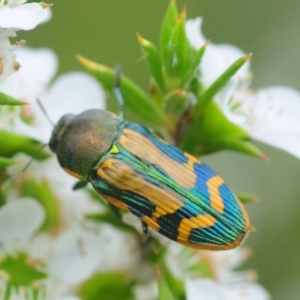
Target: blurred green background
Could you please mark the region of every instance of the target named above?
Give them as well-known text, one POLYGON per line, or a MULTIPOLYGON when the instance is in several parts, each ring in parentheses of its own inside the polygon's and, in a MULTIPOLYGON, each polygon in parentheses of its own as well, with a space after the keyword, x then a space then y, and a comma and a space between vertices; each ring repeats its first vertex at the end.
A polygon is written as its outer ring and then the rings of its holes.
MULTIPOLYGON (((260 196, 260 203, 248 205, 253 225, 258 230, 251 234, 245 244, 253 249, 253 256, 245 266, 258 272, 260 282, 268 289, 274 299, 300 299, 300 161, 288 154, 262 144, 258 144, 270 159, 267 163, 238 154, 225 152, 205 157, 205 161, 227 179, 231 186, 237 189, 254 193, 260 196)), ((60 60, 59 73, 76 70, 83 70, 75 58, 75 54, 79 53, 91 59, 112 67, 122 62, 124 72, 147 90, 148 80, 147 69, 134 33, 138 32, 148 39, 154 41, 157 45, 160 25, 168 3, 168 0, 111 0, 65 1, 53 0, 53 17, 51 21, 30 32, 22 32, 19 37, 27 40, 28 45, 32 47, 49 47, 56 52, 60 60)), ((177 0, 180 10, 186 3, 189 18, 200 16, 204 17, 203 29, 205 36, 214 43, 229 43, 237 46, 244 51, 253 53, 252 70, 254 74, 253 87, 258 88, 274 85, 286 85, 300 90, 300 61, 299 57, 300 39, 300 0, 277 1, 273 0, 177 0)))

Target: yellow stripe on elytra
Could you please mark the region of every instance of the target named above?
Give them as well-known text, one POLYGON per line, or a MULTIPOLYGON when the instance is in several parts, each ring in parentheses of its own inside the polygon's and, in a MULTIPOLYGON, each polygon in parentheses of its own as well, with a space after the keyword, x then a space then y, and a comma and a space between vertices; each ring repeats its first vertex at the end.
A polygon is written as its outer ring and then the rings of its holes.
POLYGON ((160 227, 160 226, 155 220, 150 217, 146 216, 143 216, 139 218, 144 221, 146 223, 151 227, 157 231, 159 231, 160 227))
POLYGON ((184 152, 185 157, 189 160, 188 161, 186 164, 187 165, 193 166, 195 162, 196 163, 201 163, 201 161, 197 158, 193 156, 188 153, 184 152))
POLYGON ((131 153, 147 161, 152 164, 160 166, 168 175, 171 178, 178 184, 182 187, 187 189, 191 189, 195 187, 197 176, 194 171, 193 165, 189 163, 184 164, 176 161, 163 152, 158 148, 146 137, 141 134, 131 130, 125 128, 122 133, 119 142, 122 147, 131 153))
POLYGON ((177 241, 182 244, 196 249, 213 250, 226 250, 234 248, 238 246, 244 240, 245 236, 246 235, 240 235, 236 240, 231 243, 224 244, 220 245, 212 244, 197 244, 189 242, 186 239, 182 238, 178 238, 177 241))
POLYGON ((241 234, 237 239, 230 243, 218 245, 216 244, 202 244, 192 243, 188 240, 192 229, 199 228, 204 228, 213 226, 217 221, 213 216, 206 214, 208 215, 200 215, 196 217, 193 217, 189 219, 183 219, 179 226, 177 240, 180 243, 184 245, 198 249, 215 250, 224 250, 234 248, 240 244, 243 240, 247 232, 241 234))
MULTIPOLYGON (((157 217, 166 214, 171 214, 185 205, 180 196, 174 192, 162 188, 152 184, 148 182, 139 174, 135 170, 125 163, 117 159, 109 158, 98 167, 97 174, 99 179, 103 180, 118 189, 130 191, 146 199, 156 207, 157 217)), ((152 219, 155 220, 155 217, 152 219)))
POLYGON ((127 211, 129 211, 129 209, 127 205, 123 202, 117 199, 110 196, 100 194, 107 200, 107 201, 116 206, 127 211))
POLYGON ((210 178, 207 182, 208 191, 210 196, 211 207, 215 210, 221 214, 225 213, 224 212, 224 202, 220 194, 219 189, 219 188, 224 182, 222 178, 220 176, 216 175, 216 176, 210 178))
POLYGON ((177 240, 179 241, 183 241, 187 242, 190 235, 191 230, 198 228, 202 228, 202 229, 213 226, 216 222, 216 219, 212 216, 208 214, 204 214, 206 215, 199 215, 196 217, 192 217, 187 219, 183 219, 180 224, 178 230, 178 235, 177 240))

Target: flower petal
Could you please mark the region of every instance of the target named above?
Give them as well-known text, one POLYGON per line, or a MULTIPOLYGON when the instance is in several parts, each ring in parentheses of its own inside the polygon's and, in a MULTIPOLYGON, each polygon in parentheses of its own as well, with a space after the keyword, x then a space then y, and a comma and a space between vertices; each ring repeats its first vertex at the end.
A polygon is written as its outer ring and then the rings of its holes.
MULTIPOLYGON (((200 66, 201 72, 201 83, 206 87, 210 86, 231 64, 238 59, 246 54, 238 48, 232 45, 226 44, 222 44, 218 45, 216 44, 210 43, 206 51, 200 66)), ((197 49, 201 47, 206 41, 206 40, 201 31, 202 22, 202 18, 199 17, 193 20, 188 20, 186 24, 186 30, 188 39, 191 45, 197 49)), ((249 70, 250 65, 248 61, 232 78, 243 79, 247 77, 249 70)))
POLYGON ((53 274, 60 279, 71 284, 75 284, 84 280, 94 272, 101 258, 101 242, 98 237, 86 231, 74 229, 70 229, 59 236, 54 245, 53 257, 50 261, 50 264, 53 274))
POLYGON ((247 283, 236 286, 233 286, 229 288, 226 292, 228 299, 233 300, 270 300, 271 298, 269 294, 263 287, 258 284, 254 283, 247 283))
POLYGON ((19 6, 25 3, 27 0, 7 0, 7 4, 6 5, 10 7, 14 7, 19 6))
POLYGON ((45 217, 44 211, 41 205, 36 201, 29 198, 22 198, 17 201, 13 201, 8 203, 1 207, 0 212, 0 242, 3 243, 4 248, 9 249, 16 243, 22 246, 30 237, 33 233, 39 229, 43 222, 45 217))
POLYGON ((230 114, 226 109, 228 118, 232 121, 243 127, 255 139, 279 148, 284 150, 300 158, 300 93, 292 88, 284 87, 270 87, 258 91, 256 94, 250 93, 245 89, 238 93, 235 93, 230 101, 235 108, 231 109, 230 114))
MULTIPOLYGON (((228 67, 238 59, 246 54, 236 47, 231 45, 225 44, 216 45, 211 43, 208 48, 203 58, 202 62, 200 66, 202 76, 201 77, 201 81, 204 86, 207 87, 211 85, 228 67)), ((235 78, 242 80, 246 78, 249 71, 250 65, 248 61, 232 78, 232 80, 235 78)))
POLYGON ((187 300, 200 300, 198 299, 205 300, 229 300, 224 293, 220 286, 214 281, 210 279, 186 279, 185 282, 186 292, 186 296, 187 300))
POLYGON ((8 31, 4 30, 5 29, 0 28, 0 79, 2 79, 6 78, 17 71, 19 68, 19 64, 16 60, 16 55, 13 50, 15 47, 11 45, 11 44, 8 37, 7 36, 8 31))
MULTIPOLYGON (((141 261, 140 245, 137 240, 132 234, 121 231, 109 225, 101 225, 101 229, 99 233, 99 238, 102 244, 101 251, 101 260, 99 264, 99 270, 103 272, 108 271, 114 270, 124 272, 135 272, 139 273, 139 265, 141 261), (122 248, 122 254, 120 257, 119 252, 122 248)), ((136 274, 140 278, 148 274, 136 274)))
POLYGON ((44 9, 40 4, 36 3, 28 3, 19 6, 11 7, 7 6, 7 5, 0 8, 0 27, 5 28, 12 28, 17 29, 30 30, 34 28, 39 24, 48 21, 51 17, 51 13, 50 9, 44 9))
POLYGON ((51 118, 55 123, 65 114, 70 113, 77 114, 88 109, 105 109, 105 94, 99 83, 91 76, 82 72, 73 72, 61 76, 56 80, 50 89, 48 94, 43 97, 43 103, 51 118))
POLYGON ((17 48, 15 52, 17 59, 21 66, 20 70, 15 74, 6 80, 1 82, 0 87, 2 92, 6 93, 16 98, 31 102, 35 102, 37 97, 39 97, 56 73, 58 66, 58 61, 56 55, 52 50, 44 48, 34 49, 27 47, 17 48))
POLYGON ((23 107, 23 113, 30 117, 34 117, 33 126, 26 124, 19 118, 14 118, 14 122, 7 122, 2 124, 2 128, 6 126, 6 129, 12 130, 17 133, 23 134, 45 143, 49 141, 51 130, 52 132, 52 127, 37 104, 36 99, 40 97, 53 77, 57 69, 58 62, 55 53, 49 49, 44 48, 36 49, 32 49, 28 47, 24 47, 16 50, 17 58, 21 65, 21 67, 19 71, 8 78, 0 82, 0 87, 1 91, 10 95, 18 99, 32 103, 30 106, 23 107))
POLYGON ((201 29, 203 20, 201 17, 196 17, 198 18, 187 20, 186 25, 186 31, 187 37, 192 47, 196 48, 194 49, 198 49, 207 41, 206 39, 202 33, 201 29))

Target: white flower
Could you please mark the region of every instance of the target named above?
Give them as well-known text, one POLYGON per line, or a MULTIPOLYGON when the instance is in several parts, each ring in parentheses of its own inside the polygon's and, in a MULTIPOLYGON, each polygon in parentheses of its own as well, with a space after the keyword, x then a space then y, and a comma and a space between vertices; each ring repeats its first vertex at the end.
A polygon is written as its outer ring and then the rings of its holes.
POLYGON ((250 283, 233 286, 223 286, 219 284, 215 281, 210 279, 186 279, 185 283, 186 291, 186 296, 187 300, 199 300, 197 299, 206 300, 271 300, 270 295, 266 291, 266 290, 259 285, 255 283, 250 283))
POLYGON ((41 205, 36 201, 32 199, 28 198, 22 198, 18 200, 8 203, 1 207, 0 212, 0 250, 1 248, 5 251, 10 251, 15 248, 21 248, 25 246, 28 242, 31 236, 39 229, 43 222, 45 217, 44 211, 41 205))
POLYGON ((9 1, 5 4, 3 3, 7 1, 1 0, 0 5, 0 28, 8 29, 21 30, 30 30, 34 28, 41 23, 47 22, 51 17, 51 12, 49 8, 44 8, 41 4, 37 3, 24 3, 27 1, 9 1))
POLYGON ((193 278, 185 277, 185 283, 187 300, 195 300, 200 298, 204 300, 270 300, 270 296, 264 288, 254 281, 256 278, 256 274, 252 271, 235 271, 234 269, 240 266, 249 255, 249 251, 239 248, 231 250, 216 252, 200 252, 202 259, 210 266, 214 279, 208 278, 193 278))
POLYGON ((31 103, 35 102, 37 97, 40 97, 47 87, 57 71, 58 65, 58 60, 55 54, 52 50, 45 48, 34 49, 27 47, 17 48, 15 53, 19 62, 20 62, 21 66, 17 73, 12 76, 8 79, 0 81, 0 88, 2 92, 9 94, 14 97, 31 103))
POLYGON ((235 269, 241 266, 246 259, 250 256, 250 250, 239 248, 223 251, 196 251, 192 249, 184 247, 178 244, 171 243, 168 249, 167 264, 175 277, 185 281, 186 296, 187 300, 199 300, 197 299, 210 300, 269 300, 270 297, 265 289, 256 282, 257 277, 255 272, 251 270, 247 271, 236 271, 235 269))
MULTIPOLYGON (((45 213, 43 207, 36 201, 30 198, 23 198, 13 201, 11 201, 0 208, 0 247, 1 251, 0 270, 0 291, 8 287, 6 285, 8 279, 14 284, 15 272, 10 273, 7 262, 2 268, 2 264, 9 256, 14 257, 14 264, 27 265, 27 268, 42 272, 47 276, 42 278, 31 278, 39 284, 39 290, 41 295, 48 295, 37 299, 55 299, 60 295, 64 295, 73 290, 73 285, 83 281, 89 277, 96 269, 99 262, 102 258, 101 254, 102 242, 98 235, 79 229, 74 228, 66 231, 55 238, 45 234, 37 234, 38 229, 40 228, 45 219, 45 213), (21 258, 26 255, 26 260, 21 258)), ((19 289, 20 282, 16 279, 16 286, 12 285, 10 291, 11 298, 23 300, 22 295, 27 296, 34 287, 29 285, 19 289)), ((4 297, 0 292, 0 299, 4 297)))
POLYGON ((157 280, 150 280, 152 281, 148 281, 144 284, 137 284, 135 287, 134 291, 135 295, 135 299, 142 300, 150 300, 157 299, 158 291, 157 280))
POLYGON ((0 79, 6 78, 18 70, 20 66, 18 62, 16 60, 16 55, 13 50, 17 47, 13 46, 12 46, 9 40, 8 35, 11 31, 12 30, 7 30, 0 28, 0 79))
POLYGON ((287 87, 279 86, 277 87, 271 87, 258 90, 256 93, 246 88, 232 94, 230 98, 227 98, 227 105, 226 114, 229 119, 242 127, 255 139, 286 151, 299 158, 300 158, 300 94, 297 90, 287 87))
MULTIPOLYGON (((84 221, 84 213, 99 211, 99 207, 96 202, 92 202, 86 191, 82 190, 74 192, 72 188, 76 180, 62 170, 54 156, 42 162, 34 162, 23 175, 20 169, 30 158, 22 153, 15 157, 22 165, 10 167, 8 172, 12 177, 17 179, 20 186, 24 180, 31 178, 37 181, 46 181, 51 186, 60 210, 62 221, 55 233, 58 237, 54 238, 50 233, 39 234, 32 239, 26 250, 33 256, 46 262, 48 278, 45 285, 46 293, 51 295, 50 299, 57 299, 61 295, 67 295, 74 286, 86 279, 99 267, 99 262, 103 259, 101 250, 102 246, 101 236, 86 229, 87 225, 84 221)), ((21 120, 18 107, 12 113, 3 111, 1 128, 24 134, 48 143, 53 128, 41 110, 36 104, 36 98, 40 99, 53 122, 57 122, 60 117, 67 113, 79 113, 90 108, 104 108, 104 93, 97 81, 85 73, 75 72, 60 76, 52 85, 48 85, 57 70, 57 59, 53 52, 47 49, 33 50, 26 47, 16 50, 22 66, 19 72, 2 81, 0 89, 4 92, 31 103, 31 105, 26 107, 25 115, 33 117, 33 122, 28 124, 21 120)), ((17 189, 7 195, 13 204, 18 196, 17 189)), ((15 220, 18 216, 12 216, 11 221, 15 220)))
POLYGON ((18 42, 14 45, 11 45, 9 38, 16 36, 16 30, 30 30, 34 28, 39 24, 48 21, 51 17, 51 9, 45 8, 39 3, 25 3, 27 0, 0 0, 0 79, 6 78, 17 71, 20 65, 16 58, 14 51, 17 47, 25 44, 25 41, 18 42))
MULTIPOLYGON (((252 138, 284 150, 300 158, 300 93, 291 88, 281 86, 264 88, 255 92, 249 88, 250 83, 249 70, 250 63, 246 63, 231 79, 229 83, 216 95, 215 99, 230 121, 242 127, 252 138)), ((207 49, 200 67, 201 71, 200 81, 204 87, 208 87, 216 79, 237 59, 245 55, 242 51, 236 47, 231 45, 220 45, 210 44, 207 49)), ((186 30, 190 44, 196 48, 200 47, 204 44, 205 39, 201 32, 202 18, 187 21, 186 30)))
POLYGON ((101 252, 102 244, 100 239, 96 235, 84 230, 76 229, 75 228, 67 231, 60 235, 55 241, 53 249, 52 258, 50 258, 50 267, 53 274, 58 278, 70 284, 76 284, 88 278, 97 268, 99 263, 102 258, 101 252))
MULTIPOLYGON (((33 161, 28 169, 24 172, 21 171, 31 158, 29 156, 19 153, 14 158, 19 163, 8 168, 7 171, 10 177, 14 178, 18 186, 22 186, 22 183, 29 178, 31 178, 38 182, 46 181, 49 185, 55 196, 55 199, 59 206, 61 217, 63 221, 64 227, 71 227, 75 224, 80 224, 84 219, 84 215, 95 213, 101 210, 100 206, 97 202, 90 199, 89 195, 85 189, 74 191, 72 189, 77 180, 65 172, 59 165, 55 156, 41 162, 33 161)), ((13 200, 19 196, 16 192, 19 190, 13 190, 8 195, 9 199, 13 200)))
MULTIPOLYGON (((219 45, 211 43, 208 46, 201 63, 200 68, 201 72, 201 76, 200 80, 204 87, 208 87, 231 65, 235 61, 246 54, 238 48, 232 45, 226 44, 221 44, 219 45)), ((192 47, 197 49, 204 45, 207 40, 203 35, 201 31, 202 19, 199 17, 193 20, 188 20, 186 23, 186 31, 188 39, 192 47)), ((250 64, 246 63, 233 77, 232 79, 236 79, 242 80, 248 77, 249 67, 250 69, 250 64)))
POLYGON ((0 79, 2 79, 6 78, 18 70, 20 66, 18 62, 16 60, 16 56, 13 50, 17 47, 16 46, 12 46, 10 42, 8 37, 8 33, 12 31, 11 30, 7 30, 0 28, 0 79))
MULTIPOLYGON (((52 121, 56 123, 64 114, 71 113, 77 114, 85 110, 92 108, 97 108, 101 109, 105 108, 104 92, 100 85, 93 77, 81 72, 74 72, 63 75, 57 78, 52 85, 48 86, 55 73, 57 68, 57 59, 54 53, 48 49, 32 49, 24 47, 17 50, 18 59, 22 66, 19 71, 0 83, 0 90, 19 99, 29 102, 32 105, 24 107, 26 115, 34 117, 32 126, 25 123, 19 118, 14 117, 13 128, 15 132, 27 135, 44 143, 49 141, 51 132, 53 128, 37 104, 36 99, 40 99, 52 121)), ((13 123, 8 121, 2 125, 13 123)))
POLYGON ((109 225, 102 224, 99 231, 98 235, 102 242, 101 252, 102 258, 99 264, 99 271, 104 272, 115 270, 115 271, 122 272, 126 274, 130 277, 135 277, 141 279, 146 274, 139 273, 139 265, 141 262, 140 244, 135 236, 131 234, 117 229, 109 225))

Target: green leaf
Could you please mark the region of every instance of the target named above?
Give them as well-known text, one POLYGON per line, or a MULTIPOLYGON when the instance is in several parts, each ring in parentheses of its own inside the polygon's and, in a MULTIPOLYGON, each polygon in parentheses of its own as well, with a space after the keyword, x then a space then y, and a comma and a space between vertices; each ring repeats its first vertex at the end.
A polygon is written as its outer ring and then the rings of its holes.
POLYGON ((171 61, 172 53, 171 45, 171 40, 176 24, 178 17, 178 13, 176 4, 174 0, 171 0, 163 21, 160 34, 160 46, 161 54, 164 66, 166 67, 169 63, 171 61))
POLYGON ((167 122, 166 122, 169 132, 173 132, 177 126, 178 121, 182 115, 189 105, 189 100, 188 93, 184 90, 180 89, 172 92, 166 95, 163 100, 163 108, 166 114, 167 118, 167 122))
MULTIPOLYGON (((145 92, 130 79, 123 75, 121 78, 121 92, 124 99, 125 104, 134 112, 141 117, 154 125, 158 126, 162 126, 165 120, 164 116, 162 112, 145 92)), ((107 91, 112 92, 115 86, 115 82, 116 74, 115 70, 107 67, 103 65, 98 64, 83 57, 78 55, 77 58, 82 64, 103 86, 107 91)))
MULTIPOLYGON (((170 45, 170 50, 171 52, 169 56, 169 60, 166 64, 166 70, 169 76, 172 77, 174 76, 180 79, 184 76, 187 69, 189 65, 190 52, 191 50, 189 44, 187 40, 185 28, 185 22, 179 17, 177 20, 175 28, 171 38, 170 45)), ((182 80, 178 80, 179 83, 182 80)), ((176 87, 171 87, 174 88, 176 87)))
POLYGON ((134 300, 133 287, 133 282, 128 279, 125 274, 119 273, 109 273, 97 274, 93 276, 83 283, 79 289, 77 295, 84 300, 97 300, 101 299, 118 300, 134 300))
POLYGON ((168 92, 181 87, 180 84, 186 73, 189 68, 190 64, 191 49, 187 40, 185 28, 185 9, 184 12, 177 18, 175 23, 172 25, 172 29, 169 33, 171 38, 168 40, 168 44, 165 48, 163 52, 164 58, 163 63, 164 61, 165 79, 168 92))
POLYGON ((16 163, 14 160, 4 157, 0 157, 0 169, 5 169, 7 167, 16 163))
MULTIPOLYGON (((202 88, 202 85, 201 85, 197 76, 196 76, 194 77, 193 77, 189 83, 188 90, 192 93, 194 94, 192 95, 197 95, 201 92, 202 88)), ((197 97, 195 96, 194 96, 195 98, 197 97)))
POLYGON ((175 300, 175 298, 172 292, 171 291, 169 286, 162 273, 160 268, 158 266, 156 269, 157 280, 158 282, 158 299, 161 300, 175 300))
POLYGON ((60 209, 58 200, 51 187, 47 181, 43 179, 39 182, 33 179, 30 179, 25 181, 21 187, 21 196, 26 197, 31 197, 37 200, 44 208, 46 213, 46 217, 44 222, 40 229, 40 230, 45 232, 54 231, 60 226, 60 209))
POLYGON ((264 159, 265 157, 261 151, 249 142, 250 138, 248 134, 241 128, 228 120, 215 102, 210 102, 203 115, 192 121, 180 144, 182 149, 195 155, 202 155, 225 149, 229 149, 244 153, 254 157, 264 159))
POLYGON ((96 190, 92 188, 88 188, 86 189, 89 194, 90 197, 96 201, 102 206, 106 208, 109 208, 108 200, 107 202, 100 194, 95 191, 96 190))
MULTIPOLYGON (((198 80, 199 75, 197 74, 197 70, 199 73, 199 67, 206 50, 209 43, 210 42, 206 42, 204 45, 197 50, 191 49, 190 54, 191 56, 190 61, 187 72, 186 73, 182 80, 181 85, 182 87, 188 82, 193 80, 195 76, 196 77, 198 77, 196 79, 199 85, 199 78, 198 80)), ((196 96, 199 93, 195 93, 196 96)))
POLYGON ((11 157, 16 154, 21 152, 26 154, 30 156, 34 156, 36 160, 43 160, 51 156, 48 152, 44 150, 40 150, 41 146, 41 143, 28 137, 18 134, 2 130, 0 130, 0 144, 6 147, 0 147, 0 156, 11 157))
POLYGON ((241 191, 235 190, 235 193, 236 195, 242 203, 246 203, 257 202, 259 198, 257 195, 241 191))
POLYGON ((183 89, 179 89, 171 92, 164 97, 163 102, 163 108, 167 116, 178 117, 185 111, 189 103, 188 93, 184 90, 183 89))
POLYGON ((196 277, 199 277, 200 274, 201 278, 207 278, 214 279, 215 277, 215 275, 210 264, 211 263, 204 259, 198 259, 196 262, 189 266, 188 270, 190 274, 196 277))
POLYGON ((109 224, 118 229, 134 233, 135 234, 137 233, 135 229, 131 226, 125 223, 120 219, 116 217, 114 213, 113 214, 111 210, 107 210, 107 211, 103 213, 99 213, 89 214, 85 216, 85 218, 92 221, 96 221, 96 222, 109 224))
POLYGON ((225 148, 228 149, 243 153, 253 157, 258 158, 264 160, 268 160, 267 156, 258 148, 253 144, 249 141, 241 139, 235 139, 226 141, 224 139, 223 145, 227 147, 225 148))
POLYGON ((180 17, 183 22, 185 23, 186 22, 187 12, 186 6, 185 5, 181 12, 179 17, 180 17))
POLYGON ((12 106, 19 105, 28 105, 29 103, 19 100, 15 98, 4 93, 0 92, 0 105, 14 105, 12 106))
POLYGON ((172 272, 170 271, 165 262, 165 258, 164 260, 160 260, 160 264, 159 266, 164 277, 173 295, 175 295, 180 299, 185 299, 185 289, 184 284, 181 279, 176 278, 172 272))
POLYGON ((13 299, 13 294, 15 294, 15 291, 22 291, 22 295, 23 299, 39 299, 40 291, 44 289, 43 282, 47 282, 48 274, 45 272, 46 268, 45 263, 41 260, 34 259, 27 254, 28 253, 18 252, 15 249, 12 255, 7 255, 3 254, 1 258, 0 267, 1 273, 6 275, 4 276, 10 280, 4 279, 5 289, 1 288, 1 299, 5 300, 13 299), (34 288, 33 286, 35 282, 40 288, 34 288))
POLYGON ((0 208, 7 203, 6 194, 1 187, 0 192, 0 208))
POLYGON ((165 92, 165 85, 163 76, 162 71, 162 67, 159 55, 157 50, 154 44, 147 40, 142 37, 141 35, 137 34, 138 40, 141 46, 144 55, 147 61, 148 66, 150 70, 150 72, 156 83, 159 87, 162 92, 165 92))
POLYGON ((192 118, 195 118, 201 115, 209 103, 213 101, 214 96, 226 85, 234 74, 251 58, 251 54, 249 54, 237 60, 218 78, 213 82, 211 86, 204 91, 202 93, 199 97, 199 99, 196 105, 194 106, 192 114, 192 118))
POLYGON ((211 279, 215 278, 213 267, 209 258, 204 256, 204 257, 199 258, 199 256, 197 257, 195 250, 187 247, 183 247, 181 251, 177 257, 178 262, 180 265, 185 266, 185 272, 188 277, 192 277, 211 278, 211 279), (188 264, 186 263, 189 262, 188 264))

